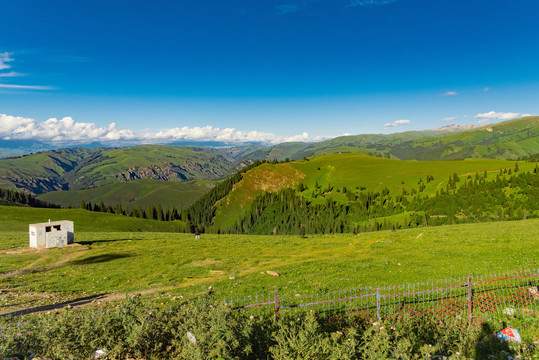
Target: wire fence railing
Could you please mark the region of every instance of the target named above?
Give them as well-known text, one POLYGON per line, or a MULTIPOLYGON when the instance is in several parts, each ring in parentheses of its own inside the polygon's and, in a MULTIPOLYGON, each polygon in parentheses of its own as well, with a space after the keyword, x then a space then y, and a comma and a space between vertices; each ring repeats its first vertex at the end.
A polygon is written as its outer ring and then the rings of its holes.
POLYGON ((494 274, 459 277, 442 280, 377 287, 366 287, 322 293, 286 295, 279 294, 277 290, 269 294, 231 298, 224 301, 227 308, 232 311, 240 310, 248 311, 253 315, 274 313, 277 317, 281 311, 298 311, 313 310, 323 316, 339 313, 349 313, 360 317, 380 319, 394 314, 407 314, 419 316, 433 314, 442 318, 451 317, 459 317, 463 319, 484 318, 503 314, 508 315, 519 313, 530 315, 539 313, 539 270, 533 269, 512 270, 494 274))

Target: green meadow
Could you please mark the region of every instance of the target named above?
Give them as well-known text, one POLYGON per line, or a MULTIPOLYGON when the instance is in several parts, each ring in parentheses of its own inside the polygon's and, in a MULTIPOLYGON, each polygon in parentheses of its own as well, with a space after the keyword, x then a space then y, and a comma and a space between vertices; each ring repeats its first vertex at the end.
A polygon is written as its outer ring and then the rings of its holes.
POLYGON ((120 203, 123 208, 141 207, 145 209, 150 205, 155 205, 159 201, 164 208, 173 207, 186 207, 190 205, 211 189, 214 183, 207 181, 187 182, 176 182, 148 179, 141 179, 139 180, 110 184, 88 189, 71 191, 52 191, 38 196, 38 199, 65 207, 71 206, 77 208, 79 207, 82 200, 86 202, 90 201, 93 204, 100 204, 101 200, 107 206, 115 206, 120 203))
POLYGON ((27 235, 28 231, 28 225, 32 223, 37 223, 60 220, 69 220, 74 221, 75 232, 94 232, 98 231, 103 232, 109 231, 114 232, 120 231, 131 232, 172 232, 177 231, 180 221, 166 222, 154 220, 146 220, 106 213, 94 212, 78 209, 48 209, 12 206, 0 206, 0 235, 13 231, 27 235))
POLYGON ((209 286, 213 287, 218 298, 266 294, 276 289, 284 295, 307 294, 370 286, 432 281, 472 274, 485 274, 536 266, 539 253, 539 219, 530 220, 432 227, 358 234, 299 236, 226 235, 204 234, 198 242, 193 235, 162 231, 167 229, 148 230, 158 222, 76 210, 57 210, 54 219, 63 218, 75 220, 75 245, 60 249, 38 250, 28 248, 27 224, 36 214, 33 210, 42 211, 40 222, 48 210, 17 208, 13 212, 1 206, 0 225, 4 229, 0 235, 0 281, 0 312, 5 313, 18 309, 75 299, 95 294, 122 297, 126 294, 141 293, 145 296, 157 299, 167 299, 180 296, 187 298, 206 292, 209 286), (128 228, 138 221, 139 230, 135 232, 128 228), (279 272, 279 277, 267 275, 268 270, 279 272), (142 227, 143 222, 149 224, 145 231, 142 227))

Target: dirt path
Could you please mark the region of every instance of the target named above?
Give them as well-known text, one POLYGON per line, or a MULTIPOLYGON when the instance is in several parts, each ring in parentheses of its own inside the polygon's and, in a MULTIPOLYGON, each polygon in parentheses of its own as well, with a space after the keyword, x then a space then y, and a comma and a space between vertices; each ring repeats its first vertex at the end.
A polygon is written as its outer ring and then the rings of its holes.
POLYGON ((73 308, 80 308, 95 304, 99 305, 102 303, 115 301, 124 299, 129 296, 134 296, 139 294, 143 296, 161 291, 172 290, 175 287, 162 287, 160 288, 156 288, 133 292, 125 293, 102 294, 98 294, 61 302, 59 303, 39 306, 28 308, 16 308, 12 309, 8 312, 0 314, 0 317, 18 316, 47 311, 55 311, 66 307, 73 308))
POLYGON ((59 261, 52 265, 45 267, 39 268, 35 268, 35 266, 46 259, 46 257, 41 257, 37 259, 33 262, 29 264, 18 270, 15 270, 0 274, 0 278, 10 277, 25 274, 45 271, 57 268, 75 259, 89 250, 85 247, 82 247, 78 244, 73 244, 81 248, 64 255, 59 261))
POLYGON ((12 309, 8 312, 0 314, 0 317, 17 316, 47 311, 56 311, 66 307, 75 308, 82 308, 95 304, 99 305, 103 303, 111 302, 121 300, 131 296, 140 295, 144 296, 154 294, 161 291, 167 291, 175 289, 188 287, 194 284, 199 284, 204 282, 213 280, 224 274, 222 271, 216 271, 214 276, 189 279, 190 281, 180 285, 176 286, 160 287, 123 293, 97 294, 93 295, 66 301, 59 303, 27 308, 20 307, 12 309))

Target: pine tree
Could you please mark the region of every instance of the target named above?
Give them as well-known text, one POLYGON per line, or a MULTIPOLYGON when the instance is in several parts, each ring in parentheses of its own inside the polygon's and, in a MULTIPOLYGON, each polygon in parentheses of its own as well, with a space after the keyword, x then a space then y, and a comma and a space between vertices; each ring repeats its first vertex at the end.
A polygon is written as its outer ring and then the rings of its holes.
POLYGON ((158 205, 156 211, 156 219, 160 221, 164 221, 164 216, 161 204, 158 201, 158 205))

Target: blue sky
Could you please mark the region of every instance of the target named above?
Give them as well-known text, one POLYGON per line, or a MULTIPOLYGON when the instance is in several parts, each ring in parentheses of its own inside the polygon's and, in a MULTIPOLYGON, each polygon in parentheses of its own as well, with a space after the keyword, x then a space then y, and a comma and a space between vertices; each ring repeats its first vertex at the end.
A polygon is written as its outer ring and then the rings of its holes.
POLYGON ((434 128, 450 124, 494 122, 539 112, 539 29, 536 24, 539 2, 532 0, 298 0, 101 1, 19 0, 2 3, 2 31, 0 35, 0 137, 6 139, 21 138, 54 141, 138 141, 217 140, 238 143, 249 141, 277 142, 291 140, 312 140, 345 134, 378 133, 434 128))

